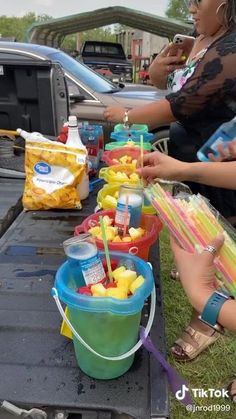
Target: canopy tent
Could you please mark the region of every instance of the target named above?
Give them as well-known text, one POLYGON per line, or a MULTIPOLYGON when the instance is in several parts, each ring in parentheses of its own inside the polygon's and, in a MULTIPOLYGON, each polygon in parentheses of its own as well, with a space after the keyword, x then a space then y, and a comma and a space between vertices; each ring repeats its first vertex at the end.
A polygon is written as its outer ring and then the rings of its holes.
POLYGON ((99 9, 88 12, 73 15, 51 20, 43 23, 33 25, 28 32, 28 42, 46 45, 55 47, 59 47, 66 35, 112 24, 119 23, 130 27, 161 36, 171 38, 177 33, 189 33, 192 28, 191 24, 186 23, 173 19, 160 17, 147 13, 131 9, 124 7, 117 6, 99 9))

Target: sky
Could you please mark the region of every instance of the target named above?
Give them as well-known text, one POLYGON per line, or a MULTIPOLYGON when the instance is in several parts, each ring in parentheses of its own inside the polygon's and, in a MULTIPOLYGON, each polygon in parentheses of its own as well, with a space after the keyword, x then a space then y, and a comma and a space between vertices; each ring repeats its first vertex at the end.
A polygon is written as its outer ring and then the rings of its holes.
POLYGON ((105 7, 114 6, 121 6, 135 9, 160 16, 164 16, 168 4, 168 0, 88 0, 84 1, 78 0, 24 0, 26 1, 19 0, 0 0, 0 15, 13 16, 21 17, 30 12, 33 12, 37 15, 46 14, 55 18, 56 18, 93 10, 105 7))

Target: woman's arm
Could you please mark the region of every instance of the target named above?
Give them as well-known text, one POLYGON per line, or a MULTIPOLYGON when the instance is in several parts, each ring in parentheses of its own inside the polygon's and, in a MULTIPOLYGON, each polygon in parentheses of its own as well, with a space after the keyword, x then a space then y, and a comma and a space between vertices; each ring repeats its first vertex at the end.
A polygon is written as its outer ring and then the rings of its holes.
MULTIPOLYGON (((162 100, 145 105, 141 107, 134 108, 128 111, 128 118, 129 124, 146 124, 152 127, 155 127, 170 123, 176 120, 171 110, 170 104, 166 99, 162 99, 162 100)), ((124 117, 126 109, 119 107, 108 107, 104 112, 105 118, 109 121, 119 123, 123 122, 124 117)))
POLYGON ((206 163, 202 162, 192 163, 185 163, 183 169, 182 176, 182 180, 195 182, 207 185, 225 188, 230 189, 236 189, 236 161, 230 162, 212 162, 206 163))
POLYGON ((137 170, 142 177, 147 180, 158 178, 161 178, 169 180, 190 181, 207 185, 232 189, 236 189, 236 161, 228 162, 207 162, 187 163, 183 162, 157 151, 158 152, 149 153, 144 155, 144 168, 137 170))
MULTIPOLYGON (((214 107, 215 103, 219 104, 220 101, 226 98, 231 98, 236 89, 235 71, 236 61, 235 34, 231 33, 215 44, 208 50, 197 66, 194 73, 178 92, 172 93, 166 96, 166 99, 133 109, 129 110, 129 123, 145 123, 154 127, 170 123, 177 120, 184 124, 189 122, 189 118, 194 116, 196 119, 198 114, 204 111, 207 119, 207 106, 214 107)), ((105 110, 104 115, 107 120, 113 122, 122 122, 124 116, 125 108, 111 107, 105 110)))

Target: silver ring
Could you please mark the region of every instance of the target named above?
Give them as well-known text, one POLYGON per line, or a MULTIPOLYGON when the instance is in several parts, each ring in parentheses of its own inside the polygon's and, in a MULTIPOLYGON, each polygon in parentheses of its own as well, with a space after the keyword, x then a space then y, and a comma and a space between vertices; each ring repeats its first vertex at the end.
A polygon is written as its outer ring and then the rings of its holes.
POLYGON ((204 249, 204 251, 207 251, 213 254, 214 254, 218 251, 217 250, 213 245, 207 245, 204 249))

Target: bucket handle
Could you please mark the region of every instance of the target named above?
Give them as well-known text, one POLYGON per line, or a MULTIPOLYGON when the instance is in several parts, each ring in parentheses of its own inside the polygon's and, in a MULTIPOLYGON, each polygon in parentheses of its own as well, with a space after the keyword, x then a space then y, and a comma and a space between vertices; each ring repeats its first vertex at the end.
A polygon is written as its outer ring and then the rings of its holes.
MULTIPOLYGON (((54 286, 52 289, 52 295, 56 303, 58 309, 63 319, 74 335, 79 341, 82 345, 95 355, 103 359, 111 361, 119 361, 127 358, 134 354, 143 344, 142 338, 139 340, 134 347, 127 352, 119 356, 114 357, 110 357, 104 356, 98 353, 86 343, 83 339, 77 332, 72 325, 66 315, 59 299, 57 290, 54 286)), ((147 337, 151 329, 153 322, 155 314, 156 300, 156 296, 155 285, 153 285, 153 289, 151 295, 151 305, 149 318, 144 333, 145 338, 147 337)))

